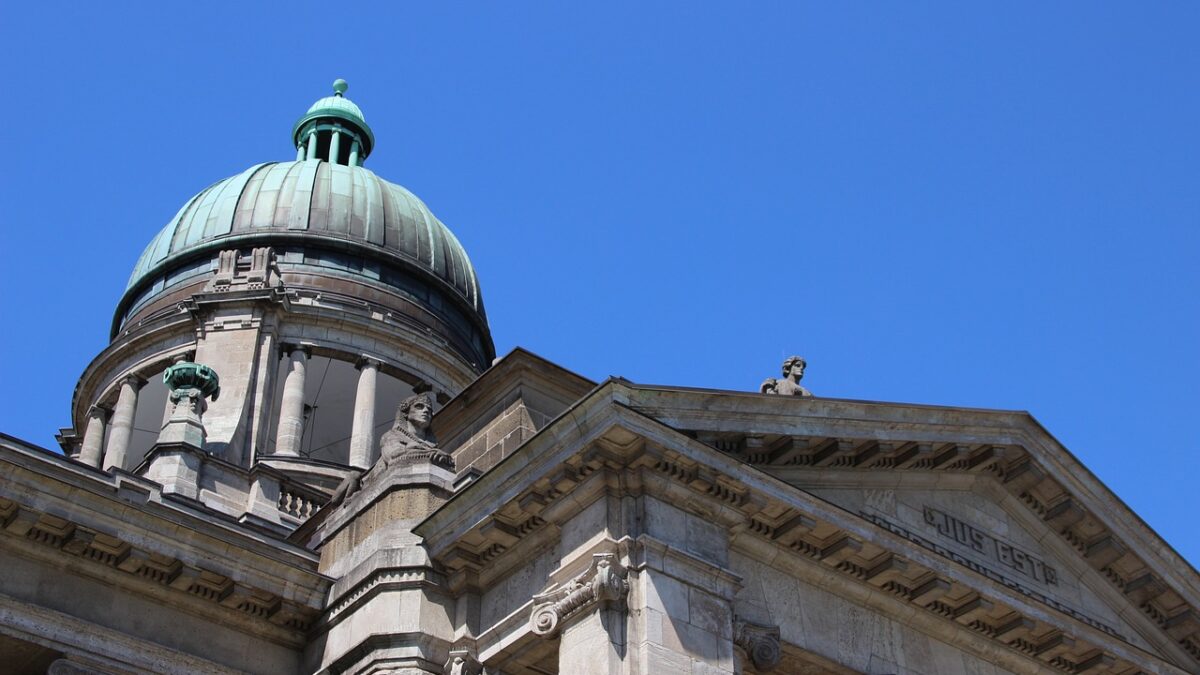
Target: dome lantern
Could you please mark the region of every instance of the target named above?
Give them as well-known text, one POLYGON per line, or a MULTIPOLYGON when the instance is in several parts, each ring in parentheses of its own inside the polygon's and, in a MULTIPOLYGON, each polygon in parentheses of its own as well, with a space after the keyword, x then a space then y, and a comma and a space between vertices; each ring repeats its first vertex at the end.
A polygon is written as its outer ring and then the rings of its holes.
POLYGON ((373 149, 374 137, 364 118, 361 109, 344 95, 348 88, 346 81, 339 78, 333 84, 334 94, 323 98, 314 103, 303 117, 294 125, 292 134, 297 153, 296 160, 300 161, 316 159, 347 166, 360 166, 373 149))

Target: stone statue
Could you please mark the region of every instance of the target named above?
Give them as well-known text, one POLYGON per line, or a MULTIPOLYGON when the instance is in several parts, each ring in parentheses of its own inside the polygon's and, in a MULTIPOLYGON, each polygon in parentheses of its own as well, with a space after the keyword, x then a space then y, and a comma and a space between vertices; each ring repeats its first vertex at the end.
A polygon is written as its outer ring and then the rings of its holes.
POLYGON ((806 367, 806 360, 799 356, 791 356, 783 362, 782 369, 783 379, 767 378, 760 387, 760 392, 769 394, 799 396, 804 397, 813 397, 812 393, 804 387, 799 384, 804 375, 806 367))
POLYGON ((439 449, 429 430, 433 411, 433 403, 428 394, 422 393, 407 397, 399 404, 393 427, 380 438, 381 456, 371 468, 364 473, 353 474, 344 479, 332 495, 329 504, 336 505, 346 501, 366 483, 387 472, 390 467, 427 462, 453 470, 453 459, 449 454, 439 449))
POLYGON ((449 468, 454 466, 450 455, 437 448, 436 443, 429 431, 433 410, 432 400, 426 393, 412 395, 400 403, 392 429, 383 435, 380 442, 381 456, 379 463, 386 468, 394 464, 411 464, 424 460, 449 468))

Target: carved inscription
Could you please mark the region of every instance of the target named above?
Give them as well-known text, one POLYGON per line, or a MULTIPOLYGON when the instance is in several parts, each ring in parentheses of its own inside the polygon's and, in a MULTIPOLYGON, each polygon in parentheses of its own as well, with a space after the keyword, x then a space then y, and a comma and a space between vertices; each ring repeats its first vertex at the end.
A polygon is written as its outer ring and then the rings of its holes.
POLYGON ((1093 627, 1124 640, 1123 635, 1114 628, 1058 601, 1051 597, 1021 584, 1014 580, 987 566, 971 560, 937 543, 910 531, 877 515, 863 511, 859 514, 869 521, 891 532, 927 549, 965 566, 1016 591, 1076 618, 1093 627))
POLYGON ((1050 585, 1057 585, 1058 576, 1056 570, 1034 555, 996 538, 978 529, 967 523, 926 505, 923 510, 925 522, 933 526, 941 536, 951 539, 1032 579, 1050 585))

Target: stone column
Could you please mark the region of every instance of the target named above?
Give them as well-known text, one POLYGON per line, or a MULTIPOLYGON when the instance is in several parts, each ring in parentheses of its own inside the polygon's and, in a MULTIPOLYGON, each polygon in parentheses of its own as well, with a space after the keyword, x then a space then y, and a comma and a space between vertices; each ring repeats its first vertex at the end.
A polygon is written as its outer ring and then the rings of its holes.
POLYGON ((307 348, 299 346, 288 346, 288 370, 285 381, 278 427, 275 455, 299 456, 304 426, 304 396, 306 369, 308 357, 307 348))
POLYGON ((107 419, 109 412, 107 408, 100 405, 95 405, 90 407, 87 414, 88 420, 79 457, 79 461, 96 468, 100 468, 107 419))
POLYGON ((375 439, 374 434, 377 376, 381 361, 365 356, 358 361, 359 376, 355 401, 350 446, 349 465, 361 468, 368 468, 373 464, 375 439))
POLYGON ((113 467, 127 469, 128 460, 127 456, 137 404, 138 393, 145 380, 135 375, 129 375, 122 380, 118 400, 113 412, 107 448, 104 457, 103 468, 107 470, 113 467))

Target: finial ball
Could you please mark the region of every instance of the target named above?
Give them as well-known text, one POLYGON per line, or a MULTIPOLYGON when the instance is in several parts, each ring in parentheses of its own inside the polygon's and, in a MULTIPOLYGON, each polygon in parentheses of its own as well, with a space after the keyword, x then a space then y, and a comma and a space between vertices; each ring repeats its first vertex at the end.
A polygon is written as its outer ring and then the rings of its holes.
POLYGON ((343 95, 347 91, 348 87, 348 83, 344 79, 338 78, 333 83, 333 89, 338 96, 343 95))

